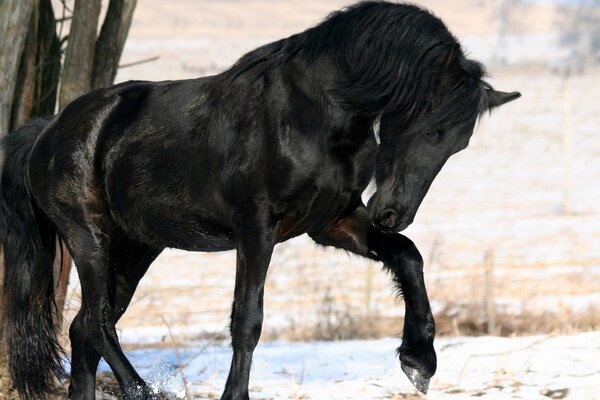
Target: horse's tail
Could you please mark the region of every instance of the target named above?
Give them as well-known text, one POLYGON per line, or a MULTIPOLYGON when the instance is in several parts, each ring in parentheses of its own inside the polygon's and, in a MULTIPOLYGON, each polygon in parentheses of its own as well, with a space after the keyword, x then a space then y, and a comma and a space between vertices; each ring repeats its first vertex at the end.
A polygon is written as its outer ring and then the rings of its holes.
POLYGON ((49 219, 36 205, 29 191, 26 175, 26 166, 29 154, 37 137, 49 123, 50 119, 35 119, 26 124, 13 133, 7 135, 2 142, 5 159, 0 182, 0 238, 3 247, 5 272, 4 283, 4 304, 5 332, 8 351, 8 363, 13 384, 23 399, 43 399, 53 383, 54 376, 64 376, 60 359, 62 351, 57 339, 57 332, 53 319, 55 306, 54 299, 53 264, 56 250, 57 230, 49 219))

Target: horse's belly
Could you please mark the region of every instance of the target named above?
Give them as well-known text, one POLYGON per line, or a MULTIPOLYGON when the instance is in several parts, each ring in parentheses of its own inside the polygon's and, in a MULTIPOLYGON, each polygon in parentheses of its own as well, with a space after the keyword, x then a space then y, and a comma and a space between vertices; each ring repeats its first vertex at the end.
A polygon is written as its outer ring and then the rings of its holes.
POLYGON ((231 234, 226 232, 219 233, 217 232, 209 232, 213 227, 194 225, 183 225, 183 224, 174 229, 167 228, 158 230, 155 236, 162 245, 168 247, 191 251, 214 252, 230 250, 235 248, 236 243, 231 234), (187 233, 183 231, 186 227, 190 229, 187 233))
POLYGON ((170 247, 193 251, 216 251, 229 250, 235 246, 230 214, 225 203, 215 198, 215 191, 206 186, 204 195, 192 194, 186 189, 189 185, 182 186, 173 184, 174 180, 144 180, 132 181, 131 174, 126 174, 130 180, 127 184, 109 185, 108 197, 113 218, 122 229, 142 241, 164 247, 170 247))
POLYGON ((144 242, 154 244, 161 247, 169 247, 192 251, 220 251, 229 250, 235 248, 235 243, 231 229, 215 219, 206 217, 201 213, 195 213, 190 210, 150 207, 139 211, 134 216, 133 212, 127 216, 119 216, 116 221, 124 230, 144 242))

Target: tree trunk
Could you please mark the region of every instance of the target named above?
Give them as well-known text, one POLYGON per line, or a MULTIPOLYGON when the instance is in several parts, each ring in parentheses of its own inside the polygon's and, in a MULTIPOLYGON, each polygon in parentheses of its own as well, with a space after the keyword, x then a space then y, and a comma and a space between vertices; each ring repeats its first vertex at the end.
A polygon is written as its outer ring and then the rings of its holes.
POLYGON ((61 66, 60 57, 60 43, 56 33, 56 23, 52 7, 51 0, 35 0, 29 30, 21 59, 13 103, 10 131, 14 131, 34 116, 54 114, 56 106, 56 98, 61 66))
POLYGON ((100 12, 101 0, 77 0, 74 7, 73 16, 66 53, 64 61, 59 103, 59 109, 62 110, 73 100, 91 90, 91 80, 96 39, 98 22, 100 12))
POLYGON ((19 65, 14 94, 9 131, 13 131, 24 123, 30 118, 31 110, 33 106, 35 91, 36 59, 37 51, 38 26, 37 22, 39 18, 39 0, 35 0, 30 19, 27 25, 29 27, 19 65))
POLYGON ((60 41, 56 33, 57 23, 55 18, 51 0, 40 0, 40 14, 38 24, 38 31, 36 81, 36 88, 35 99, 31 113, 31 116, 36 116, 53 115, 56 111, 57 95, 61 69, 61 56, 60 41))
POLYGON ((111 85, 114 81, 117 71, 119 62, 132 20, 133 13, 136 6, 137 0, 111 0, 107 12, 100 34, 96 43, 92 79, 92 88, 95 89, 111 85))
POLYGON ((0 115, 0 137, 4 136, 8 131, 10 124, 10 120, 17 73, 20 59, 24 46, 33 7, 33 0, 2 0, 0 3, 0 115))

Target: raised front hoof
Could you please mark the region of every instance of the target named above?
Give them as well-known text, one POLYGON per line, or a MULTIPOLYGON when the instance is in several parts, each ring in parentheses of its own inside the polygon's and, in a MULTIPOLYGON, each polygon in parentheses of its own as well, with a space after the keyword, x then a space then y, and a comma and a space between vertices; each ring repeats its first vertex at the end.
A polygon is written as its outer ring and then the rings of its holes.
POLYGON ((423 394, 427 394, 430 382, 430 378, 426 378, 417 370, 413 368, 403 365, 401 365, 401 368, 413 385, 423 394))
POLYGON ((401 364, 401 368, 411 382, 421 393, 426 394, 428 390, 431 378, 435 373, 437 365, 437 358, 432 346, 426 346, 428 347, 409 348, 401 347, 399 350, 399 356, 401 364))

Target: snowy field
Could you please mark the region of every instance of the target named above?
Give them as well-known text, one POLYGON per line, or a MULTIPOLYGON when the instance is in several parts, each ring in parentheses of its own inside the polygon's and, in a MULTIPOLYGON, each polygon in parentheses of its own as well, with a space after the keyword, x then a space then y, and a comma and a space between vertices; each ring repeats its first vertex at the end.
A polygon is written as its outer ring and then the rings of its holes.
MULTIPOLYGON (((493 400, 514 399, 564 399, 589 400, 600 399, 600 331, 563 336, 535 336, 514 338, 482 337, 442 338, 437 340, 438 370, 431 384, 427 400, 476 398, 493 400)), ((417 393, 400 369, 395 353, 399 339, 379 339, 381 340, 299 343, 272 342, 259 345, 255 353, 251 381, 251 398, 256 400, 279 399, 317 400, 368 399, 418 399, 425 398, 417 393)), ((201 342, 178 348, 137 350, 128 353, 130 359, 154 388, 173 393, 179 398, 185 398, 184 378, 187 384, 187 391, 193 399, 218 399, 225 382, 232 354, 228 346, 201 342)))

